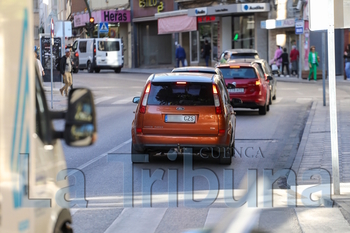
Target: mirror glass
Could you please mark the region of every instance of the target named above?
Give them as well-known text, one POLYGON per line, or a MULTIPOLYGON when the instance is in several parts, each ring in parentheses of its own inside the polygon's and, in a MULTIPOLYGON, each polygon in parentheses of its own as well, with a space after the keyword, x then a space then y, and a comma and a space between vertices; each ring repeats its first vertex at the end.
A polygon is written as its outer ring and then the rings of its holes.
POLYGON ((74 146, 86 146, 90 145, 96 141, 96 129, 95 108, 93 102, 93 97, 91 91, 84 89, 74 89, 69 93, 68 110, 66 115, 65 140, 67 145, 74 146))
POLYGON ((139 103, 140 99, 140 97, 134 97, 133 99, 133 103, 139 103))

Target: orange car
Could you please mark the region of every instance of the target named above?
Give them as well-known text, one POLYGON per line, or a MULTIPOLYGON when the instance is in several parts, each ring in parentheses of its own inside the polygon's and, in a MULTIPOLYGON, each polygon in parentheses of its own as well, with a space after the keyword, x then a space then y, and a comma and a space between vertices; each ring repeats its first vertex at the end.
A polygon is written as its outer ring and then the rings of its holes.
POLYGON ((148 78, 141 97, 134 97, 133 102, 138 104, 135 113, 135 118, 132 123, 132 145, 131 150, 132 162, 147 162, 148 156, 154 154, 167 156, 170 153, 174 153, 182 154, 185 148, 192 148, 194 155, 198 155, 204 158, 209 155, 202 156, 203 151, 218 159, 221 164, 231 164, 231 162, 234 151, 236 120, 235 114, 224 81, 217 74, 181 73, 168 73, 152 75, 148 78))

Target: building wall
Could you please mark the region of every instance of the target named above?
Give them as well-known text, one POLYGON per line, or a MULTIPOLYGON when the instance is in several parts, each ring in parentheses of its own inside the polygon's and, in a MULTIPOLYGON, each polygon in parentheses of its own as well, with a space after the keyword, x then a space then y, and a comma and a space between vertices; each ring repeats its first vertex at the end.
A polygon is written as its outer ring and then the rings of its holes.
POLYGON ((262 14, 256 13, 254 17, 255 21, 255 49, 258 51, 260 58, 268 60, 268 30, 264 29, 263 30, 260 26, 261 21, 265 21, 266 20, 268 16, 267 13, 260 13, 262 14))
MULTIPOLYGON (((129 8, 129 0, 91 0, 90 1, 91 6, 90 4, 91 11, 94 10, 109 9, 122 8, 122 7, 126 9, 127 8, 129 8)), ((134 1, 137 2, 134 0, 132 1, 134 1)), ((130 0, 131 2, 132 0, 130 0)))
POLYGON ((80 12, 85 11, 86 7, 85 1, 83 0, 72 0, 72 2, 71 9, 72 13, 76 13, 80 12))

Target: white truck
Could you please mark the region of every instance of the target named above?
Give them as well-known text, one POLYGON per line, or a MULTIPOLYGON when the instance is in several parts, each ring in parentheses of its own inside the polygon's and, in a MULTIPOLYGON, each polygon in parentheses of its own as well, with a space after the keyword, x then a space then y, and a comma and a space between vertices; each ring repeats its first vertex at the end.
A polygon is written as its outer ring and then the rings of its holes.
POLYGON ((72 222, 68 202, 63 200, 67 199, 68 192, 64 192, 69 185, 67 179, 66 161, 61 144, 61 139, 65 140, 66 144, 70 146, 89 146, 96 140, 96 126, 95 111, 92 93, 86 89, 74 89, 69 92, 67 111, 55 112, 49 110, 43 89, 35 68, 33 37, 33 19, 32 0, 0 0, 0 7, 0 232, 52 232, 56 233, 61 232, 65 233, 72 232, 71 223, 72 222), (56 119, 65 119, 65 125, 64 130, 60 132, 55 130, 52 122, 56 119))

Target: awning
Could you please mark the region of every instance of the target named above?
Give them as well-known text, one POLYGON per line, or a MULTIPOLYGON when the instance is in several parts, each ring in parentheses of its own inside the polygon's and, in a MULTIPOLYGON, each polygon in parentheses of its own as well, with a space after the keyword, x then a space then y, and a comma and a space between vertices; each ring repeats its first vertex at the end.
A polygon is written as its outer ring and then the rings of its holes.
POLYGON ((183 32, 196 31, 197 29, 197 24, 196 17, 192 17, 185 15, 180 15, 182 16, 178 16, 163 18, 159 18, 158 21, 158 34, 167 34, 183 32))

